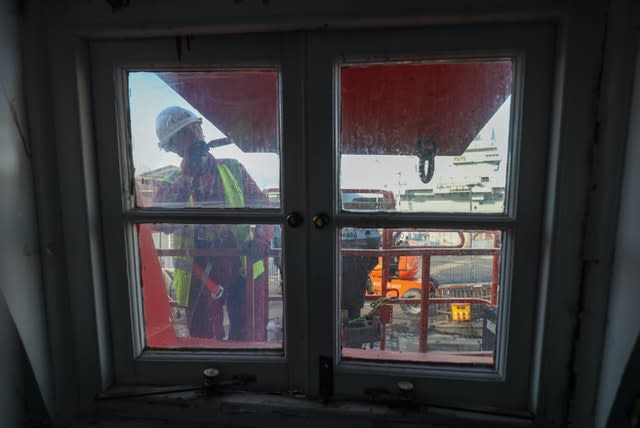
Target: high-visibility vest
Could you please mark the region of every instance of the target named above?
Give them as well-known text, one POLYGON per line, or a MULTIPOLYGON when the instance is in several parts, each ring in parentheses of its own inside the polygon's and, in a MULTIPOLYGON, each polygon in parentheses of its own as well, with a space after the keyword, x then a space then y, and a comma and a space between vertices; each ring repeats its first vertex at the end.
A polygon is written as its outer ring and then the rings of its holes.
MULTIPOLYGON (((239 166, 238 160, 225 159, 218 162, 217 167, 222 183, 226 205, 233 208, 245 207, 244 193, 242 187, 232 172, 229 166, 239 166)), ((176 293, 176 303, 181 306, 188 306, 192 279, 192 273, 193 257, 186 255, 175 258, 173 282, 176 293)), ((178 234, 174 234, 174 248, 195 248, 195 241, 196 225, 182 225, 187 229, 178 234)), ((239 245, 251 239, 249 225, 237 225, 234 229, 236 241, 239 245)), ((258 277, 265 271, 263 259, 253 262, 253 280, 258 277)), ((247 257, 241 256, 241 275, 246 277, 247 257)), ((194 203, 190 195, 189 204, 194 203)), ((207 278, 202 278, 203 286, 207 278)), ((209 272, 210 265, 204 271, 209 272)))

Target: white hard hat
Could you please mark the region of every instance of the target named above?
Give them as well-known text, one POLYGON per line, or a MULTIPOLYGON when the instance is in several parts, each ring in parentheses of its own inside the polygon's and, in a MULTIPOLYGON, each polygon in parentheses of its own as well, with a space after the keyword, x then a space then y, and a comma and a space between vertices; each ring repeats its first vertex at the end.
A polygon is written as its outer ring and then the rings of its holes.
POLYGON ((156 119, 156 133, 159 140, 158 144, 160 148, 165 148, 171 138, 182 129, 194 123, 201 123, 202 119, 197 117, 194 113, 186 109, 176 106, 172 106, 165 109, 159 113, 156 119))

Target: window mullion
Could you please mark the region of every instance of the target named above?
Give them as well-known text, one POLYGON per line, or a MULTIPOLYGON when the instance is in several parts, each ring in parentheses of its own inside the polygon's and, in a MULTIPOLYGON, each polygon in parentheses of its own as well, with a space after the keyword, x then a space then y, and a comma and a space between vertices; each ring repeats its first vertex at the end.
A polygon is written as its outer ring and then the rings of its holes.
POLYGON ((307 366, 309 366, 310 316, 307 307, 309 292, 307 277, 309 272, 308 259, 308 250, 309 240, 306 225, 309 219, 306 203, 308 195, 308 180, 306 164, 306 106, 304 102, 305 37, 302 33, 282 38, 282 103, 281 107, 282 121, 282 154, 283 180, 281 196, 282 207, 285 219, 281 224, 283 236, 283 265, 286 326, 285 335, 285 356, 288 366, 288 386, 290 391, 308 392, 309 382, 307 366), (302 220, 302 225, 290 225, 287 220, 288 215, 299 216, 302 220))

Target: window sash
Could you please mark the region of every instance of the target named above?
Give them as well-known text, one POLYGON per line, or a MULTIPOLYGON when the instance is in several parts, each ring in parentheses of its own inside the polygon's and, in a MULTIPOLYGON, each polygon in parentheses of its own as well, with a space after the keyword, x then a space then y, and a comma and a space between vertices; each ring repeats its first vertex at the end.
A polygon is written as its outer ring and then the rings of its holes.
MULTIPOLYGON (((135 223, 154 222, 222 223, 231 222, 285 224, 284 212, 297 209, 295 196, 301 194, 304 177, 295 162, 301 157, 300 145, 286 142, 302 141, 301 92, 293 82, 301 80, 300 35, 284 40, 278 35, 266 36, 224 36, 212 38, 205 37, 193 42, 182 58, 176 58, 175 39, 165 39, 92 42, 90 48, 93 73, 93 87, 96 101, 95 116, 101 192, 103 196, 103 224, 105 237, 105 254, 116 383, 155 383, 178 384, 203 381, 202 370, 206 367, 217 367, 227 376, 237 373, 253 373, 258 379, 253 388, 288 390, 291 384, 304 385, 303 368, 304 353, 298 352, 296 341, 286 340, 284 354, 265 352, 202 351, 198 352, 143 350, 141 301, 137 293, 139 289, 129 284, 138 284, 137 243, 133 231, 135 223), (285 118, 282 122, 281 184, 294 198, 283 197, 281 208, 254 210, 241 209, 221 210, 202 209, 198 210, 135 208, 132 191, 133 170, 130 159, 127 87, 127 72, 131 70, 175 70, 212 69, 229 67, 250 68, 266 67, 279 69, 282 74, 280 107, 285 118)), ((306 238, 301 230, 286 230, 284 246, 290 259, 298 259, 286 272, 285 283, 301 283, 305 260, 298 256, 304 253, 306 238)), ((296 338, 305 337, 306 315, 299 306, 285 303, 286 319, 297 320, 288 328, 287 335, 296 338)), ((301 301, 302 290, 287 286, 285 300, 301 301)))
MULTIPOLYGON (((331 307, 311 306, 312 327, 318 340, 311 343, 311 362, 330 355, 335 364, 334 386, 336 394, 362 396, 364 388, 384 388, 395 390, 395 382, 408 379, 414 384, 417 396, 432 403, 450 406, 498 406, 511 409, 526 409, 529 404, 529 378, 534 362, 531 358, 534 343, 540 237, 545 175, 545 168, 548 140, 550 94, 526 88, 551 88, 553 34, 545 26, 454 29, 418 29, 348 33, 312 34, 309 41, 310 61, 308 98, 315 101, 308 106, 309 130, 309 175, 315 198, 309 201, 311 213, 330 212, 330 227, 310 234, 311 281, 310 286, 310 301, 332 302, 331 307), (338 205, 338 99, 337 72, 340 64, 355 62, 381 62, 402 60, 461 59, 479 59, 512 58, 514 66, 510 141, 509 202, 503 214, 383 213, 341 212, 338 205), (502 285, 499 343, 496 370, 464 367, 422 367, 358 361, 340 361, 337 320, 339 311, 337 301, 338 227, 407 227, 428 228, 499 229, 505 232, 501 271, 502 285)), ((311 383, 322 375, 316 365, 312 365, 311 383)), ((312 387, 321 390, 318 380, 312 387)))

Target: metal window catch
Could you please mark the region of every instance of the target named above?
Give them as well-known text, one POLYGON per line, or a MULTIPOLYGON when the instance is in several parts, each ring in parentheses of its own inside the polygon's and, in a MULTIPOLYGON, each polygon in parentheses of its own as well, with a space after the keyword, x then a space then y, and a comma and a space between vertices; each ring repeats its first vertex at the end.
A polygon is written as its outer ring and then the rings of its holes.
POLYGON ((208 368, 203 371, 204 380, 204 384, 205 386, 209 386, 215 383, 216 378, 218 377, 220 372, 217 368, 208 368))
POLYGON ((407 407, 415 404, 414 397, 414 386, 412 382, 408 381, 400 381, 396 384, 397 389, 393 391, 385 388, 367 388, 364 392, 369 400, 377 403, 384 404, 394 407, 407 407))
POLYGON ((435 142, 418 140, 416 143, 416 155, 419 159, 418 168, 420 178, 423 183, 429 183, 433 177, 435 166, 435 157, 437 153, 437 146, 435 142), (428 163, 427 171, 425 174, 425 163, 428 163))
POLYGON ((216 368, 208 368, 203 371, 204 383, 204 388, 205 392, 210 393, 216 392, 220 390, 230 389, 234 387, 240 387, 245 386, 256 381, 256 377, 255 374, 244 374, 246 373, 232 375, 230 379, 223 379, 219 378, 220 371, 216 368))

